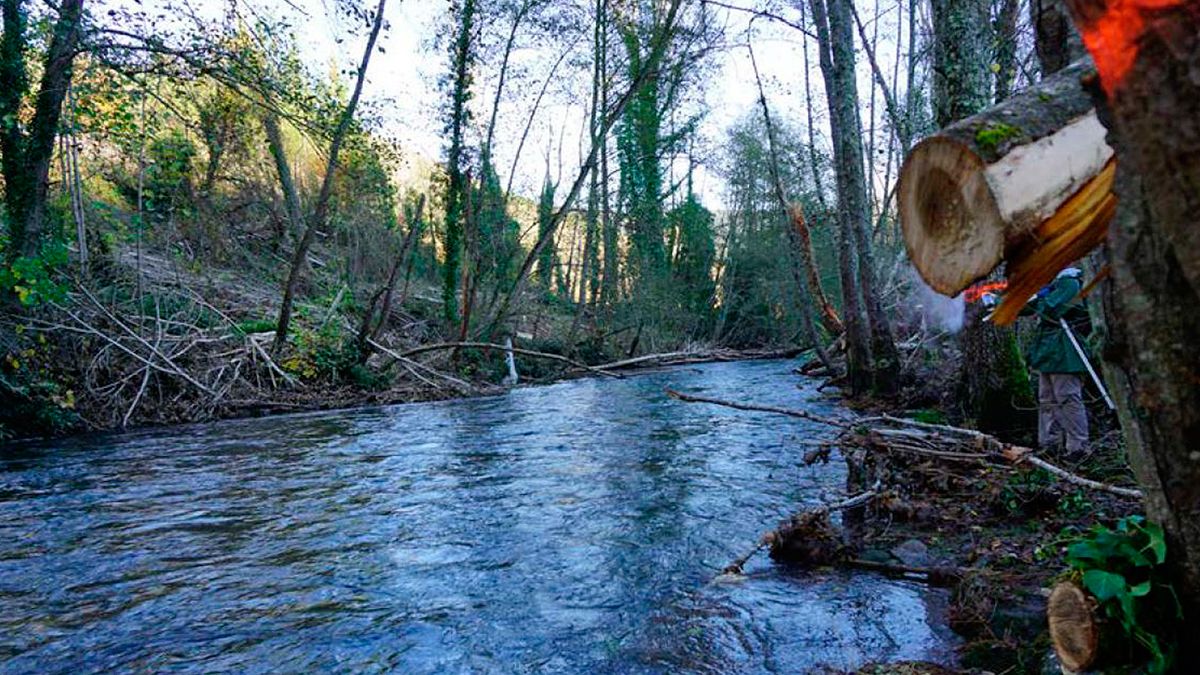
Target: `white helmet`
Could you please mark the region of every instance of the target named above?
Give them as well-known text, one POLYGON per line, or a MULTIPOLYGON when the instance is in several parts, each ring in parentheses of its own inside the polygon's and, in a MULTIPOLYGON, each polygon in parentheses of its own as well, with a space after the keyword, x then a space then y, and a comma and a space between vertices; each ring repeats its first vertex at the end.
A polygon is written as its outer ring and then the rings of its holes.
POLYGON ((1080 278, 1082 275, 1082 270, 1076 267, 1067 267, 1057 274, 1056 279, 1068 277, 1069 278, 1080 278))

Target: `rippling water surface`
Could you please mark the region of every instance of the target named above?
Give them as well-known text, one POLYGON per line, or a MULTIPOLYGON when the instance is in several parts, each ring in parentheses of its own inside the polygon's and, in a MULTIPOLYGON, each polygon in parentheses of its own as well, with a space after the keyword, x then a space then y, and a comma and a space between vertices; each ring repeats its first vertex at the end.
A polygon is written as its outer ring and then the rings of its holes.
POLYGON ((802 467, 791 439, 827 433, 803 421, 671 401, 663 393, 664 386, 838 414, 782 361, 715 364, 615 380, 585 380, 517 390, 495 398, 219 423, 0 450, 0 672, 620 672, 801 672, 895 658, 946 658, 949 643, 930 611, 942 598, 919 585, 862 574, 788 572, 760 555, 739 583, 711 583, 716 572, 755 541, 763 529, 794 508, 840 496, 844 478, 841 466, 802 467))

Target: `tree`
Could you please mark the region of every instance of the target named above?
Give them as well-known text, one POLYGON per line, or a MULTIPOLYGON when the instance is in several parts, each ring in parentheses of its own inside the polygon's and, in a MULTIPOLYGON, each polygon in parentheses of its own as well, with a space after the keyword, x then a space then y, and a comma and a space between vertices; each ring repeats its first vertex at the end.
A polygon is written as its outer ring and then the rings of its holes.
POLYGON ((337 173, 339 153, 350 129, 366 77, 366 73, 380 32, 384 23, 383 14, 387 0, 380 0, 371 20, 371 27, 366 46, 358 70, 353 92, 341 114, 330 142, 329 153, 321 186, 311 217, 296 247, 286 280, 272 348, 275 353, 280 352, 286 342, 294 299, 313 239, 317 230, 326 226, 334 180, 337 173))
MULTIPOLYGON (((547 236, 553 226, 554 208, 554 202, 557 184, 551 181, 548 168, 537 205, 537 229, 539 238, 547 236)), ((552 288, 552 282, 556 264, 556 252, 553 246, 545 246, 538 256, 536 274, 539 290, 546 296, 550 295, 552 288)))
POLYGON ((714 220, 713 214, 701 205, 693 194, 690 177, 688 191, 685 201, 667 214, 668 221, 677 236, 671 269, 674 288, 679 295, 680 308, 684 317, 691 324, 688 334, 697 335, 708 330, 715 294, 715 287, 712 275, 715 252, 713 228, 714 220))
POLYGON ((931 0, 931 14, 934 31, 933 50, 933 96, 935 121, 939 127, 945 127, 954 121, 971 115, 987 107, 991 102, 989 45, 993 43, 989 19, 989 5, 987 0, 931 0))
POLYGON ((1079 35, 1071 23, 1063 0, 1029 0, 1030 21, 1034 30, 1034 43, 1043 78, 1050 75, 1082 57, 1086 53, 1079 35))
POLYGON ((1171 2, 1130 5, 1130 14, 1118 14, 1124 5, 1086 0, 1069 0, 1072 16, 1099 70, 1098 106, 1118 160, 1115 190, 1119 204, 1106 244, 1114 273, 1103 295, 1107 332, 1105 356, 1132 467, 1144 491, 1147 514, 1166 528, 1173 585, 1182 605, 1183 619, 1174 623, 1179 637, 1176 671, 1195 672, 1200 668, 1200 642, 1190 638, 1200 634, 1200 437, 1200 353, 1194 346, 1200 327, 1200 234, 1194 222, 1200 203, 1200 84, 1193 74, 1200 70, 1200 15, 1194 2, 1171 2))
POLYGON ((0 162, 5 182, 4 201, 8 233, 6 257, 10 266, 22 257, 32 258, 37 256, 43 243, 50 166, 58 131, 63 102, 71 82, 73 67, 82 31, 82 0, 62 0, 44 60, 32 118, 26 128, 22 128, 22 105, 30 92, 25 55, 30 48, 27 35, 29 8, 24 0, 4 0, 0 3, 3 19, 3 34, 0 38, 0 162))
POLYGON ((457 26, 451 52, 450 96, 445 131, 449 138, 446 163, 447 181, 444 224, 443 318, 450 324, 455 324, 459 317, 457 290, 461 271, 462 249, 464 237, 465 195, 468 186, 465 174, 465 133, 470 120, 469 101, 471 97, 472 66, 475 58, 473 41, 475 29, 476 0, 462 0, 461 6, 452 5, 452 11, 457 17, 457 26))
POLYGON ((839 261, 847 352, 847 378, 852 391, 861 392, 871 389, 884 393, 892 392, 898 385, 900 362, 889 320, 883 311, 877 283, 870 234, 871 223, 864 167, 861 121, 859 117, 852 23, 848 0, 812 0, 810 4, 818 40, 819 62, 826 86, 837 181, 839 230, 841 234, 839 261))
MULTIPOLYGON (((535 264, 547 247, 552 245, 555 233, 574 203, 590 174, 596 167, 602 145, 592 144, 561 206, 555 211, 549 228, 540 236, 526 256, 512 286, 504 296, 486 326, 484 333, 491 334, 507 317, 512 304, 522 293, 535 264)), ((671 0, 659 20, 655 21, 651 31, 650 48, 641 68, 631 80, 628 86, 604 115, 596 136, 601 139, 605 138, 616 121, 622 114, 646 80, 655 76, 677 30, 681 0, 671 0)))

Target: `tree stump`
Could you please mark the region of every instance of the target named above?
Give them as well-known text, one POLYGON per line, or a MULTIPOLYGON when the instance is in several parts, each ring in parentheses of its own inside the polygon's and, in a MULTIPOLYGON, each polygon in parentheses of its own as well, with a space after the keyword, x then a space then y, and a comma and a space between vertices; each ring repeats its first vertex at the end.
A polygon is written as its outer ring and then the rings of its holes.
POLYGON ((1096 602, 1075 582, 1060 582, 1054 587, 1048 600, 1047 613, 1051 642, 1060 662, 1066 669, 1076 672, 1084 671, 1094 664, 1099 656, 1101 640, 1101 623, 1096 616, 1096 602))

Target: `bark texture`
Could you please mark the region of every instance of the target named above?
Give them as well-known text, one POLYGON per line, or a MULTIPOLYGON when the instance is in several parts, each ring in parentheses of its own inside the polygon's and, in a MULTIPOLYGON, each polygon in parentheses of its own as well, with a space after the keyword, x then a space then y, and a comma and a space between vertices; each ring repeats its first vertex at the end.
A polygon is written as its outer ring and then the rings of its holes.
POLYGON ((1148 515, 1165 526, 1174 587, 1183 605, 1184 619, 1179 625, 1178 672, 1200 671, 1200 641, 1185 638, 1200 636, 1200 351, 1195 346, 1200 330, 1200 229, 1195 225, 1200 208, 1200 4, 1193 2, 1161 2, 1152 10, 1134 6, 1132 15, 1110 13, 1117 3, 1070 0, 1074 20, 1099 67, 1103 92, 1096 95, 1119 162, 1115 187, 1119 205, 1107 238, 1113 274, 1103 296, 1108 333, 1105 354, 1132 465, 1144 492, 1148 515))
POLYGON ((1034 30, 1035 48, 1043 77, 1047 77, 1083 57, 1086 53, 1079 35, 1072 24, 1063 0, 1029 0, 1030 22, 1034 30))
POLYGON ((10 249, 6 252, 10 262, 21 256, 37 256, 42 244, 50 168, 64 100, 71 81, 74 61, 81 32, 82 0, 65 0, 61 3, 43 65, 41 79, 27 133, 21 129, 21 104, 28 87, 25 58, 28 9, 21 0, 4 0, 0 6, 3 16, 3 35, 0 40, 0 152, 5 183, 5 203, 9 231, 10 249))
POLYGON ((870 232, 871 222, 867 198, 866 178, 863 163, 862 126, 859 118, 852 19, 848 0, 812 0, 811 5, 818 40, 819 62, 826 85, 839 205, 839 275, 842 283, 844 324, 847 348, 847 379, 853 392, 872 390, 889 394, 898 384, 900 363, 889 320, 883 310, 876 278, 870 232))
POLYGON ((931 0, 930 6, 935 38, 933 42, 933 59, 934 111, 936 124, 941 128, 955 121, 974 114, 990 104, 990 56, 988 48, 991 43, 989 15, 989 3, 985 0, 931 0))

